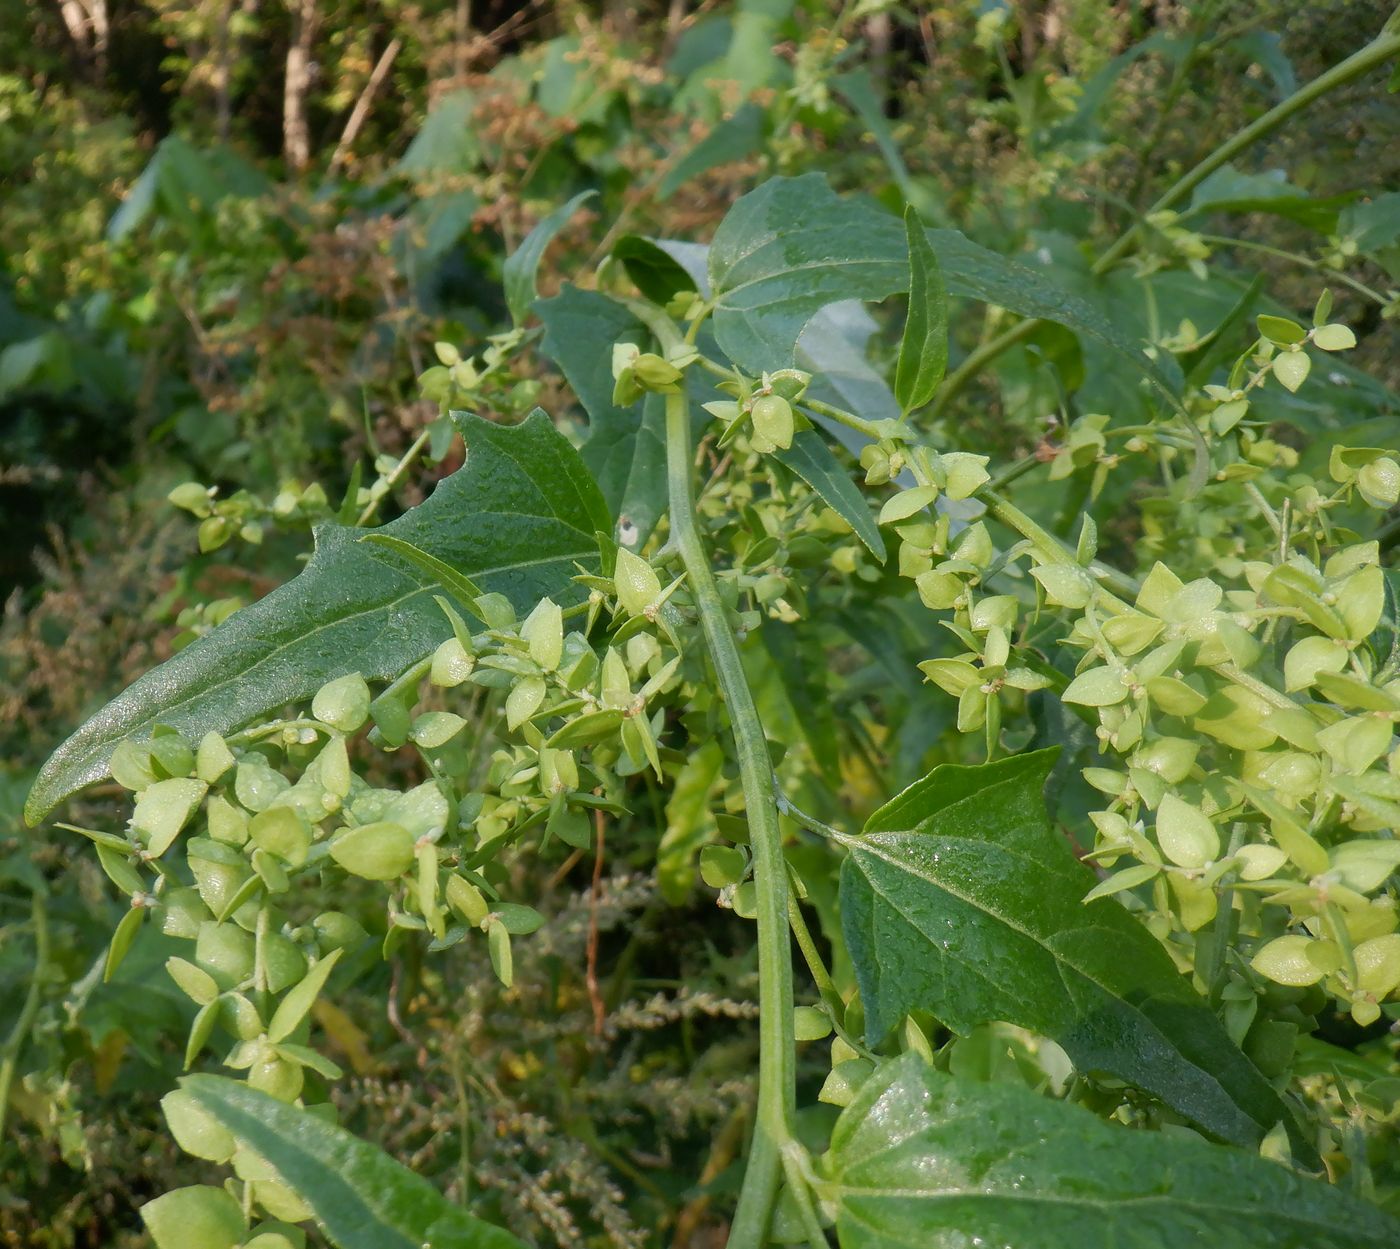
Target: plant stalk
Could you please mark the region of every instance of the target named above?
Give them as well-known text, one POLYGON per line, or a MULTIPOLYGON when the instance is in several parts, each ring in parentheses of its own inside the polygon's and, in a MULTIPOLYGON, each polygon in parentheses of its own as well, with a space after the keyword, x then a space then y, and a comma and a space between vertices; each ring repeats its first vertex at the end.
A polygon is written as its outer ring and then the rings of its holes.
MULTIPOLYGON (((1393 14, 1379 35, 1348 58, 1317 77, 1227 140, 1169 187, 1147 211, 1146 215, 1172 208, 1214 172, 1246 148, 1283 126, 1290 118, 1322 96, 1350 82, 1400 54, 1400 23, 1393 14)), ((945 379, 930 409, 934 417, 941 415, 959 392, 994 359, 1035 333, 1044 320, 1034 318, 1022 321, 978 347, 945 379)), ((1101 255, 1090 271, 1098 277, 1124 257, 1137 237, 1142 224, 1136 221, 1101 255)))
POLYGON ((758 1106, 745 1175, 727 1243, 728 1249, 759 1249, 765 1239, 795 1112, 795 1041, 793 1027, 793 980, 788 922, 788 883, 766 738, 744 673, 738 648, 697 527, 693 499, 689 401, 683 393, 666 398, 666 434, 671 540, 684 565, 722 697, 727 706, 739 764, 754 865, 759 972, 760 1036, 758 1106))
POLYGON ((31 899, 31 914, 36 948, 34 966, 26 996, 10 1033, 0 1054, 0 1139, 4 1139, 4 1133, 10 1094, 21 1054, 40 1007, 44 982, 47 978, 50 952, 50 943, 46 899, 42 891, 35 890, 31 899))

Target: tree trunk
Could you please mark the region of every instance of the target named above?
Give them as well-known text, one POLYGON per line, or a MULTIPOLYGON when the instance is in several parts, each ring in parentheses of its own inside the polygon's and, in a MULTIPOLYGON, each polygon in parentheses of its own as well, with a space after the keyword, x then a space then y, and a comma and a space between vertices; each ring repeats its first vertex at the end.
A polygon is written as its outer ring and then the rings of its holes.
POLYGON ((311 79, 311 57, 318 18, 314 0, 290 0, 293 17, 292 39, 287 52, 284 93, 284 158, 289 169, 298 172, 304 171, 310 160, 309 128, 306 113, 306 98, 311 79))

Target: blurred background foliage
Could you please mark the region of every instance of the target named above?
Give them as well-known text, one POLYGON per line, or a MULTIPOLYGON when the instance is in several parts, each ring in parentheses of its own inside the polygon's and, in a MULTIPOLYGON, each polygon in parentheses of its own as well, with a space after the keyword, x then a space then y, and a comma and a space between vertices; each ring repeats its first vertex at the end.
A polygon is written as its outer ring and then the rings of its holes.
MULTIPOLYGON (((188 1005, 157 969, 166 951, 149 942, 104 986, 100 964, 119 906, 87 848, 63 831, 22 832, 18 811, 32 770, 86 714, 189 638, 296 572, 313 521, 439 417, 417 386, 439 340, 474 345, 509 323, 500 288, 501 261, 540 218, 579 191, 599 193, 567 229, 547 274, 573 274, 625 232, 704 240, 731 201, 766 175, 820 169, 840 191, 863 190, 1005 253, 1026 254, 1070 283, 1164 185, 1239 126, 1353 51, 1389 14, 1389 2, 961 0, 929 4, 803 0, 528 2, 465 0, 0 0, 0 592, 0 1021, 5 1133, 0 1142, 0 1245, 56 1249, 140 1244, 133 1208, 178 1181, 155 1101, 171 1084, 188 1005), (165 495, 188 478, 217 489, 236 521, 204 543, 165 495)), ((365 1007, 324 1005, 319 1020, 352 1077, 337 1094, 345 1121, 456 1192, 489 1190, 504 1223, 539 1244, 711 1244, 710 1202, 733 1187, 748 1105, 754 975, 744 925, 683 886, 661 894, 647 872, 658 836, 703 841, 715 761, 698 757, 669 797, 656 793, 605 856, 519 863, 549 920, 505 992, 470 958, 423 961, 408 947, 361 978, 365 1007)), ((1243 160, 1178 222, 1157 223, 1134 273, 1152 277, 1163 327, 1225 315, 1195 264, 1301 310, 1328 281, 1361 342, 1344 375, 1373 398, 1400 381, 1394 294, 1400 267, 1400 167, 1400 97, 1384 92, 1383 70, 1334 95, 1243 160)), ((1042 449, 1065 400, 1055 379, 1094 368, 1070 334, 1050 327, 969 386, 942 420, 944 441, 1011 461, 1042 449)), ((851 659, 831 697, 879 704, 883 720, 840 744, 836 771, 858 792, 862 754, 885 750, 912 777, 952 709, 878 688, 891 680, 868 655, 851 659)), ((538 403, 568 422, 559 379, 531 363, 499 385, 495 414, 509 418, 538 403)), ((456 463, 445 448, 429 470, 401 480, 381 515, 417 502, 456 463)), ((116 795, 97 787, 67 817, 86 826, 115 818, 116 795)), ((993 319, 953 326, 961 354, 998 327, 993 319)))

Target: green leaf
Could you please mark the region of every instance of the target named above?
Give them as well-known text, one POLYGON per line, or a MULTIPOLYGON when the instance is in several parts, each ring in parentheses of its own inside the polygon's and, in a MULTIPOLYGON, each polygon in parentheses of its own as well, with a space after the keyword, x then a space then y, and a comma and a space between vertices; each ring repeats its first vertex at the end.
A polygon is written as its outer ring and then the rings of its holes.
POLYGON ((299 983, 285 994, 279 1003, 268 1026, 268 1039, 274 1042, 284 1041, 290 1036, 310 1010, 344 950, 336 949, 317 962, 299 983))
POLYGON ((898 145, 894 138, 889 120, 885 115, 885 102, 883 89, 877 87, 869 70, 861 69, 834 76, 830 83, 847 102, 870 135, 885 162, 893 181, 906 201, 922 203, 918 188, 913 182, 898 145))
POLYGON ((931 399, 946 370, 948 351, 947 297, 937 257, 913 207, 906 209, 905 217, 910 269, 909 308, 896 369, 895 394, 902 410, 906 414, 927 404, 931 399))
MULTIPOLYGON (((588 416, 590 433, 579 454, 599 485, 612 518, 629 521, 639 536, 634 548, 646 540, 664 510, 666 501, 664 426, 664 398, 653 394, 625 408, 614 405, 610 353, 598 345, 623 341, 644 345, 649 333, 627 308, 605 295, 566 285, 556 297, 540 301, 535 309, 546 327, 541 350, 557 364, 588 416)), ((600 527, 612 533, 611 523, 600 527)))
POLYGON ((446 1201, 433 1185, 371 1145, 309 1113, 226 1078, 200 1074, 180 1081, 183 1089, 246 1148, 261 1158, 310 1209, 329 1239, 340 1249, 419 1249, 430 1242, 434 1249, 521 1249, 521 1243, 505 1231, 484 1222, 446 1201))
POLYGON ((820 495, 827 504, 844 519, 878 562, 883 563, 885 559, 885 546, 864 495, 856 486, 821 436, 809 430, 795 433, 791 447, 774 451, 774 457, 798 476, 820 495))
MULTIPOLYGON (((719 346, 740 367, 755 373, 793 365, 797 338, 823 307, 847 299, 877 300, 908 289, 910 274, 906 234, 897 219, 866 200, 837 198, 820 173, 795 178, 774 178, 738 200, 717 229, 707 260, 716 305, 713 325, 719 346)), ((1051 284, 1042 274, 977 245, 955 230, 930 230, 928 234, 950 294, 980 299, 1026 316, 1050 320, 1101 341, 1149 378, 1174 406, 1178 406, 1176 376, 1167 373, 1095 306, 1051 284)))
POLYGON ((696 291, 696 283, 690 273, 655 240, 636 235, 625 235, 613 247, 612 254, 623 266, 628 275, 641 293, 653 303, 664 306, 678 293, 696 291))
MULTIPOLYGON (((357 531, 331 524, 318 528, 316 553, 299 577, 246 608, 142 678, 83 725, 45 764, 28 798, 25 817, 33 823, 74 791, 104 775, 114 747, 125 737, 148 734, 156 723, 175 727, 194 741, 210 730, 224 733, 283 706, 310 698, 323 684, 354 669, 371 679, 390 678, 429 654, 451 631, 433 598, 435 580, 394 567, 357 542, 357 531)), ((471 416, 458 417, 469 451, 466 466, 438 486, 431 498, 382 530, 449 564, 486 590, 503 593, 522 609, 549 593, 579 595, 570 582, 576 562, 596 571, 599 565, 596 532, 609 528, 605 505, 578 456, 538 409, 520 425, 506 428, 471 416)))
POLYGON ((437 174, 466 174, 475 169, 480 161, 480 146, 477 139, 478 127, 475 117, 477 98, 470 90, 456 90, 440 98, 398 162, 396 171, 409 177, 424 177, 437 174))
POLYGON ((524 322, 537 295, 536 276, 541 258, 548 246, 587 200, 595 195, 597 191, 587 190, 575 196, 565 204, 539 221, 530 231, 513 254, 506 259, 502 267, 502 276, 506 300, 513 322, 517 327, 524 322))
POLYGON ((157 1249, 235 1249, 247 1233, 247 1225, 238 1201, 222 1188, 198 1185, 173 1190, 143 1205, 141 1213, 157 1249))
POLYGON ((428 575, 440 587, 457 598, 459 603, 470 606, 484 593, 478 586, 450 565, 407 541, 386 533, 369 533, 359 540, 393 552, 428 575))
POLYGON ((1057 1041, 1083 1072, 1104 1072, 1143 1088, 1215 1137, 1252 1146, 1287 1113, 1276 1093, 1244 1056, 1149 931, 1113 898, 1082 902, 1097 881, 1046 819, 1042 790, 1057 753, 1051 749, 976 767, 941 766, 873 814, 862 837, 851 839, 841 878, 842 921, 865 1007, 868 1042, 878 1045, 909 1010, 928 1010, 960 1036, 985 1022, 999 1020, 1032 1029, 1057 1041))
POLYGON ((1400 1242, 1400 1223, 1380 1209, 1260 1157, 1180 1136, 1109 1125, 1077 1106, 1049 1100, 1015 1084, 962 1081, 932 1069, 911 1053, 883 1064, 866 1080, 838 1120, 822 1167, 837 1206, 837 1231, 842 1249, 945 1249, 980 1244, 1031 1249, 1178 1249, 1191 1244, 1223 1249, 1364 1249, 1400 1242))
POLYGON ((663 897, 675 906, 686 900, 695 883, 695 859, 701 848, 714 835, 716 824, 710 806, 710 794, 719 778, 724 760, 723 752, 715 738, 709 738, 691 752, 672 782, 665 810, 666 823, 657 852, 657 878, 663 897))
POLYGON ((763 139, 766 112, 754 103, 749 102, 742 105, 732 116, 717 124, 706 136, 693 146, 670 167, 658 186, 656 198, 662 202, 686 183, 718 166, 747 158, 757 150, 763 139))
POLYGON ((1265 213, 1289 219, 1321 233, 1335 233, 1340 209, 1348 203, 1352 196, 1318 198, 1289 183, 1283 170, 1273 170, 1257 174, 1245 174, 1227 164, 1214 172, 1195 189, 1186 216, 1202 213, 1265 213))

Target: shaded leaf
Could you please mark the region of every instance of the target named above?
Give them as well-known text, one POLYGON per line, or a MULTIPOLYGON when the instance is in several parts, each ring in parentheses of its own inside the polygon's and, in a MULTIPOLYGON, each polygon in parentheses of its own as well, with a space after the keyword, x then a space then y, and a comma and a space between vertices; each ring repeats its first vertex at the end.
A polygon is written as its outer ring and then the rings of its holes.
POLYGON ((1172 1249, 1193 1244, 1225 1249, 1360 1249, 1400 1242, 1400 1221, 1319 1180, 1309 1179, 1256 1156, 1195 1140, 1106 1124, 1080 1107, 1052 1101, 1014 1084, 962 1081, 931 1069, 910 1052, 875 1070, 840 1116, 824 1164, 837 1205, 837 1229, 842 1249, 945 1249, 980 1244, 1026 1249, 1172 1249))
POLYGON ((180 1084, 193 1101, 232 1134, 240 1144, 262 1159, 308 1207, 337 1249, 420 1249, 427 1243, 435 1249, 521 1249, 521 1242, 507 1232, 484 1222, 448 1202, 427 1180, 407 1169, 378 1148, 317 1117, 235 1081, 209 1074, 184 1078, 180 1084))
POLYGON ((611 253, 623 266, 629 277, 645 297, 656 304, 665 306, 679 292, 697 290, 696 282, 688 270, 657 241, 637 235, 627 235, 618 240, 611 253))
POLYGON ((1339 210, 1349 202, 1349 196, 1318 198, 1289 183, 1283 170, 1273 170, 1257 174, 1246 174, 1226 164, 1211 174, 1195 189, 1186 215, 1198 213, 1263 213, 1283 217, 1323 233, 1332 233, 1336 229, 1339 210))
POLYGON ((773 452, 774 456, 816 491, 828 505, 845 520, 874 557, 883 564, 885 557, 884 544, 865 497, 832 452, 823 438, 807 429, 795 434, 791 447, 773 452))
POLYGON ((597 192, 589 190, 575 196, 565 204, 539 221, 523 240, 518 248, 503 264, 502 277, 507 305, 514 323, 518 326, 524 322, 536 297, 536 275, 540 261, 549 244, 568 223, 583 204, 597 192))
MULTIPOLYGON (((643 345, 648 341, 648 332, 626 307, 605 295, 566 285, 556 297, 538 302, 536 310, 547 328, 541 350, 558 365, 588 416, 590 433, 579 453, 596 480, 613 518, 626 518, 637 531, 639 545, 650 534, 666 505, 664 403, 655 397, 622 408, 614 405, 610 353, 597 344, 623 341, 643 345)), ((602 526, 612 533, 612 524, 602 526)))
MULTIPOLYGON (((139 680, 84 724, 44 765, 26 803, 26 818, 34 822, 69 794, 105 774, 112 751, 122 738, 147 733, 158 723, 176 728, 194 741, 210 730, 224 733, 292 702, 308 700, 326 682, 356 670, 371 679, 391 678, 432 651, 451 631, 433 598, 437 580, 390 564, 356 541, 360 531, 329 523, 318 528, 316 552, 302 574, 242 611, 139 680)), ((381 530, 443 560, 488 592, 504 593, 520 609, 570 585, 576 562, 598 568, 597 530, 609 528, 604 503, 582 462, 544 413, 537 410, 521 425, 505 428, 468 415, 458 419, 469 450, 466 466, 440 484, 427 501, 381 530)))
POLYGON ((665 200, 686 183, 718 166, 744 159, 756 152, 763 141, 765 114, 755 103, 749 102, 744 104, 730 117, 719 123, 704 137, 675 162, 662 179, 657 190, 657 200, 665 200))
POLYGON ((1042 792, 1057 753, 1052 749, 975 767, 940 766, 873 814, 862 837, 851 839, 842 872, 842 921, 866 1009, 868 1041, 877 1045, 911 1009, 928 1010, 961 1036, 984 1022, 1001 1020, 1031 1029, 1058 1041, 1082 1071, 1107 1073, 1148 1091, 1213 1136, 1252 1146, 1287 1112, 1274 1090, 1240 1051, 1148 930, 1115 900, 1081 901, 1097 881, 1047 821, 1042 792))

